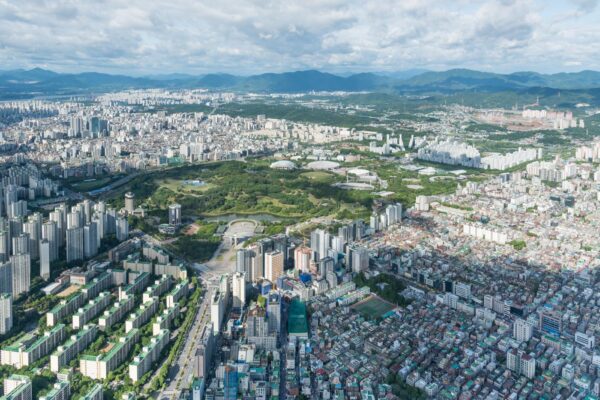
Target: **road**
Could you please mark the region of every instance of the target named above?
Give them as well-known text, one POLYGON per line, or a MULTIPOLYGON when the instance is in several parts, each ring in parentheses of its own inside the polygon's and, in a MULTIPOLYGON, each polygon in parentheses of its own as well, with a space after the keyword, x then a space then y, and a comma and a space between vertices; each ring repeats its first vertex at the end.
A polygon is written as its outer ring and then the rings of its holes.
MULTIPOLYGON (((158 398, 165 400, 170 400, 178 398, 182 391, 189 388, 193 380, 193 363, 195 355, 196 347, 200 341, 202 332, 205 326, 210 323, 210 301, 211 297, 204 287, 204 295, 198 308, 193 322, 188 332, 184 332, 178 333, 186 335, 183 347, 177 355, 175 363, 171 367, 167 379, 167 386, 161 393, 158 398)), ((195 268, 198 272, 200 278, 206 284, 205 287, 213 281, 217 280, 225 273, 229 273, 233 271, 236 262, 231 262, 231 258, 235 253, 235 248, 222 243, 209 262, 200 266, 196 265, 195 268)))

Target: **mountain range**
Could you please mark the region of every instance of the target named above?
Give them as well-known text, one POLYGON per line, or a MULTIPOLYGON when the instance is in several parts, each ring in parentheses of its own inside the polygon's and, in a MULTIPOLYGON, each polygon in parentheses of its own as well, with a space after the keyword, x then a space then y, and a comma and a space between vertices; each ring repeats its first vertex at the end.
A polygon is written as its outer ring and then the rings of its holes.
POLYGON ((95 93, 118 90, 139 88, 201 88, 244 92, 295 93, 318 91, 365 91, 420 94, 470 92, 494 92, 550 89, 557 90, 585 90, 600 87, 600 71, 584 71, 573 73, 541 74, 534 72, 517 72, 509 74, 502 74, 463 69, 455 69, 444 71, 413 70, 396 72, 360 73, 344 76, 314 70, 241 76, 226 74, 208 74, 204 75, 174 74, 137 77, 90 72, 71 74, 55 72, 39 68, 27 70, 0 71, 0 99, 21 98, 49 95, 67 95, 87 93, 95 93))

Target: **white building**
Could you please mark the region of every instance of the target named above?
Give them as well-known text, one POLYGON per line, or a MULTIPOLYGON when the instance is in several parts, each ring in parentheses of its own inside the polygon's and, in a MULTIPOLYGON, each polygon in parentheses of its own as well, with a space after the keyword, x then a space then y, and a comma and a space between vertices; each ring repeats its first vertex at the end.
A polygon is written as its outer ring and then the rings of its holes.
POLYGON ((10 293, 0 293, 0 335, 7 333, 13 327, 13 322, 12 297, 10 293))
POLYGON ((240 308, 244 307, 246 300, 246 278, 244 272, 236 272, 232 278, 233 303, 233 307, 240 308))
POLYGON ((519 342, 528 342, 531 338, 533 334, 533 327, 528 321, 521 319, 516 319, 513 325, 513 338, 519 342))

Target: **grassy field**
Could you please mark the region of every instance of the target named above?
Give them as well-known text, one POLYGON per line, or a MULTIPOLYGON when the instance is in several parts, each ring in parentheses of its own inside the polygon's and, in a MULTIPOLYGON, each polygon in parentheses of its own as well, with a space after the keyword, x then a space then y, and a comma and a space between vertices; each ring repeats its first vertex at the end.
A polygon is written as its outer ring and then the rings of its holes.
POLYGON ((81 192, 88 192, 97 189, 101 188, 107 185, 112 181, 113 181, 113 177, 102 177, 104 178, 91 179, 87 180, 83 180, 71 183, 70 185, 72 189, 81 192))
POLYGON ((368 319, 374 319, 381 318, 387 313, 391 311, 396 308, 396 306, 375 295, 371 295, 366 299, 355 304, 350 308, 352 308, 368 319))
POLYGON ((197 186, 185 184, 185 180, 171 179, 157 179, 156 184, 160 187, 165 188, 174 192, 182 194, 196 194, 205 192, 212 188, 215 185, 208 184, 208 183, 201 186, 197 186))
POLYGON ((270 160, 250 160, 246 163, 234 161, 180 167, 164 171, 155 171, 133 179, 128 186, 115 194, 111 201, 117 207, 121 205, 124 191, 131 190, 151 215, 164 213, 170 203, 177 202, 181 204, 184 216, 205 217, 232 214, 268 214, 278 217, 302 220, 317 216, 331 215, 343 209, 355 210, 362 215, 370 208, 371 198, 368 193, 357 193, 331 187, 331 183, 336 180, 334 174, 318 171, 289 171, 273 170, 268 167, 270 160), (183 181, 188 179, 198 179, 208 183, 202 187, 183 186, 183 181))
POLYGON ((334 174, 328 172, 320 171, 312 171, 308 172, 305 172, 300 175, 306 178, 316 182, 323 183, 331 183, 335 182, 336 178, 334 174))

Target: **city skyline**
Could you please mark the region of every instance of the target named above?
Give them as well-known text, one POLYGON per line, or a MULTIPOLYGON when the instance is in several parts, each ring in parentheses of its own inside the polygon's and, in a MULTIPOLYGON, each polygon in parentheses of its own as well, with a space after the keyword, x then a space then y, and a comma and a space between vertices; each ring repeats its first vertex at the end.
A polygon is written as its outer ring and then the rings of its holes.
POLYGON ((266 7, 258 2, 208 4, 178 0, 166 6, 143 2, 108 1, 100 3, 76 4, 60 1, 50 5, 31 1, 17 2, 7 0, 0 3, 0 55, 4 61, 2 70, 39 67, 62 72, 94 71, 139 76, 151 74, 174 73, 200 74, 222 72, 244 75, 261 73, 316 69, 333 73, 374 72, 392 72, 416 68, 440 71, 457 67, 504 73, 527 70, 546 73, 600 69, 600 60, 590 45, 600 38, 600 30, 594 23, 599 13, 596 0, 576 0, 546 3, 516 0, 464 2, 449 5, 436 1, 403 2, 385 6, 372 1, 361 3, 332 0, 290 4, 275 2, 266 7))

